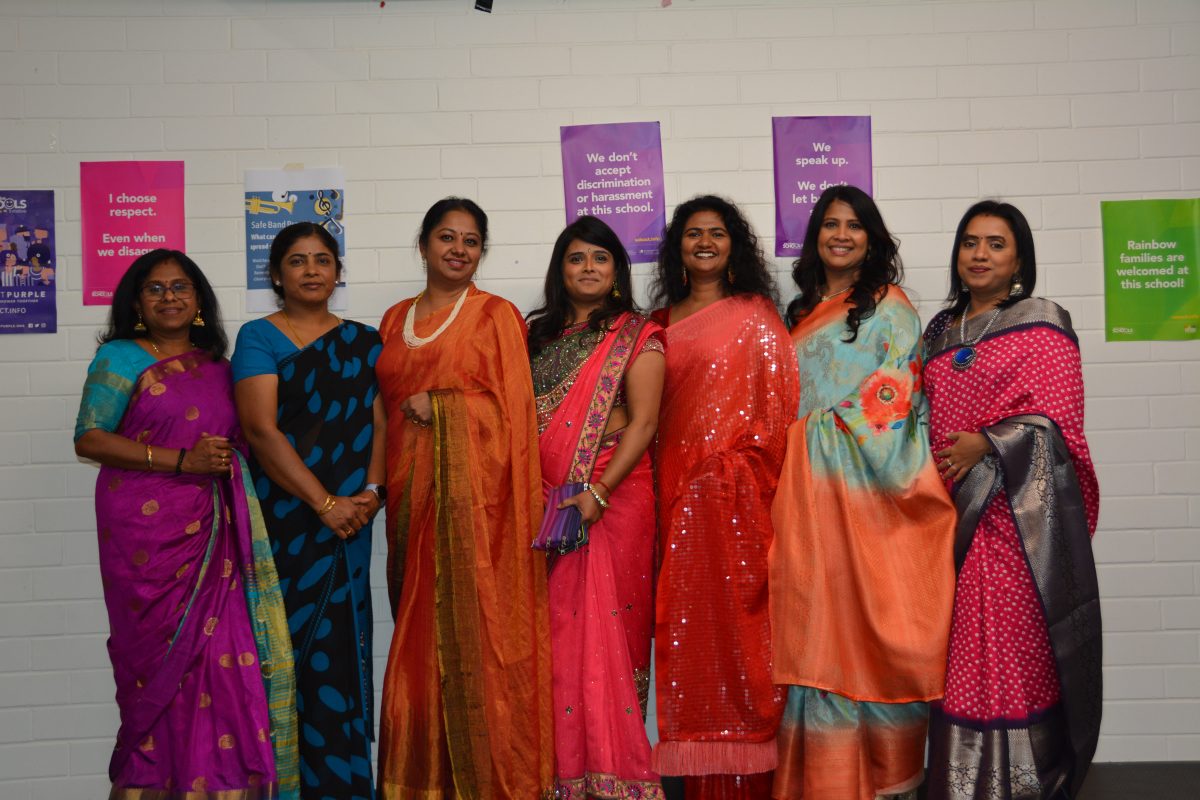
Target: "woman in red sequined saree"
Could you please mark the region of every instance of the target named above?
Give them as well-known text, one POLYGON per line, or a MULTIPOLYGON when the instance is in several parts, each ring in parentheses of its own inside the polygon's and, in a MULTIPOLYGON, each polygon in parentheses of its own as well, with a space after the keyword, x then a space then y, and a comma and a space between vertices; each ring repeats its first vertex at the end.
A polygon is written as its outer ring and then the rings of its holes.
POLYGON ((704 195, 678 206, 664 237, 654 289, 655 319, 667 328, 667 368, 655 457, 661 562, 657 593, 655 665, 659 741, 654 750, 654 768, 664 775, 682 776, 687 799, 768 797, 777 757, 775 737, 786 695, 773 684, 767 596, 767 555, 773 536, 770 510, 784 455, 786 432, 798 409, 797 367, 789 336, 773 302, 774 286, 753 232, 737 208, 722 198, 704 195))

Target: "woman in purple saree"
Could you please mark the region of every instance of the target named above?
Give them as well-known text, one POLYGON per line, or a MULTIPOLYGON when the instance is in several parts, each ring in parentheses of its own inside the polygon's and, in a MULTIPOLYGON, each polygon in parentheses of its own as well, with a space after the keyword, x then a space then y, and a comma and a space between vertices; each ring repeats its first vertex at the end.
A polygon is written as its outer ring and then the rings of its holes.
POLYGON ((232 397, 232 382, 216 300, 200 269, 182 252, 157 249, 137 259, 116 288, 109 327, 88 370, 75 433, 77 454, 101 462, 96 491, 99 560, 110 626, 109 646, 122 722, 110 766, 111 798, 171 798, 241 800, 297 796, 296 729, 291 650, 277 577, 257 503, 247 503, 252 494, 232 397))

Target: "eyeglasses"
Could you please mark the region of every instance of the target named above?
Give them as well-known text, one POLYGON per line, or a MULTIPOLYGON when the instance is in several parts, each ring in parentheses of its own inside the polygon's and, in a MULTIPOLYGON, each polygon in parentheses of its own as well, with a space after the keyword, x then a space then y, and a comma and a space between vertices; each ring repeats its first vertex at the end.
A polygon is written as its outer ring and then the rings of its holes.
POLYGON ((177 298, 182 299, 190 298, 194 292, 194 286, 191 282, 181 281, 177 281, 169 284, 164 284, 156 282, 144 285, 141 289, 141 293, 145 296, 155 300, 159 300, 163 298, 168 290, 177 298))

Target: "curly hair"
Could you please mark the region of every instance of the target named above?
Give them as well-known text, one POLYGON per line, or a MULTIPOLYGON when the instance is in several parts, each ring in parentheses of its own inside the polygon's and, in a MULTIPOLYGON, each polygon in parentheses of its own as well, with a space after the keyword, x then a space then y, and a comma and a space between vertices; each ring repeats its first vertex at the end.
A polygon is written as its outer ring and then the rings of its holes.
POLYGON ((867 235, 867 253, 845 302, 853 305, 847 314, 848 342, 855 342, 861 322, 874 314, 877 303, 888 285, 899 285, 904 275, 898 248, 898 240, 890 234, 874 201, 867 193, 855 186, 839 185, 827 188, 814 205, 806 230, 800 256, 793 264, 792 277, 800 291, 787 307, 787 320, 791 326, 812 311, 821 300, 821 288, 825 282, 825 268, 818 251, 818 237, 828 209, 836 201, 849 205, 867 235))
POLYGON ((756 294, 764 296, 777 306, 777 290, 756 235, 748 222, 736 205, 720 196, 704 195, 695 197, 677 206, 665 231, 659 251, 658 264, 650 288, 652 307, 671 306, 683 300, 691 293, 684 281, 682 242, 689 219, 698 212, 711 211, 720 216, 729 234, 731 247, 728 263, 729 269, 722 279, 727 295, 756 294), (728 281, 729 270, 734 276, 733 282, 728 281))
POLYGON ((547 270, 544 287, 543 303, 525 317, 529 327, 528 341, 531 353, 535 355, 564 329, 572 315, 572 308, 563 277, 563 262, 569 245, 576 240, 607 250, 613 257, 615 287, 620 295, 606 294, 600 307, 592 311, 588 320, 588 327, 596 331, 605 329, 610 320, 624 312, 636 310, 632 296, 631 270, 629 257, 619 238, 607 224, 593 216, 582 216, 561 231, 555 243, 547 270))

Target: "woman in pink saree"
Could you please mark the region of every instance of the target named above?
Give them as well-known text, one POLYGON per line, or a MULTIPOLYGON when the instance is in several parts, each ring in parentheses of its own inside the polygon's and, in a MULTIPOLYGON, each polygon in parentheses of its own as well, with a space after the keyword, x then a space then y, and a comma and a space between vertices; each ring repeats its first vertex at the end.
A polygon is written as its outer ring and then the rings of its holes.
POLYGON ((110 766, 111 799, 168 798, 242 800, 297 797, 296 723, 290 640, 266 530, 252 493, 233 401, 230 365, 223 357, 226 344, 213 291, 195 263, 179 251, 155 250, 136 260, 115 290, 110 324, 88 372, 76 428, 76 453, 101 463, 96 489, 99 559, 110 626, 109 648, 122 721, 110 766))
POLYGON ((945 698, 932 706, 927 792, 930 800, 1065 800, 1078 795, 1096 749, 1102 714, 1102 631, 1097 576, 1091 546, 1099 509, 1098 484, 1084 432, 1084 394, 1079 347, 1068 312, 1047 299, 1032 297, 1036 278, 1034 240, 1025 216, 1011 204, 985 200, 967 209, 955 233, 948 304, 927 326, 924 378, 931 408, 930 445, 959 512, 954 551, 957 577, 947 663, 945 698))
POLYGON ((662 798, 661 784, 650 766, 651 752, 643 724, 649 683, 650 640, 654 621, 653 584, 655 534, 653 481, 647 450, 656 430, 664 367, 660 327, 633 311, 629 259, 619 239, 603 221, 585 216, 568 225, 555 244, 546 279, 544 304, 530 314, 530 346, 537 408, 544 495, 562 484, 583 484, 583 489, 546 514, 576 506, 583 520, 587 542, 573 549, 576 542, 548 553, 557 797, 572 800, 594 797, 662 798))

